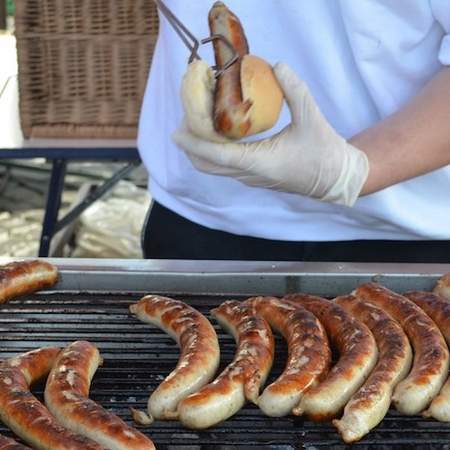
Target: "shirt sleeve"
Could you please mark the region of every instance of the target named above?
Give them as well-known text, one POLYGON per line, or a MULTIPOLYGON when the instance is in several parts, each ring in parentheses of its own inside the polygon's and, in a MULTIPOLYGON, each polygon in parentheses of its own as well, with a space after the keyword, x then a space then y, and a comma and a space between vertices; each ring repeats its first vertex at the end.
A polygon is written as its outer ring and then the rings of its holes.
POLYGON ((433 15, 435 18, 443 28, 445 33, 440 46, 438 57, 439 61, 444 65, 450 65, 450 0, 430 0, 431 7, 433 15))

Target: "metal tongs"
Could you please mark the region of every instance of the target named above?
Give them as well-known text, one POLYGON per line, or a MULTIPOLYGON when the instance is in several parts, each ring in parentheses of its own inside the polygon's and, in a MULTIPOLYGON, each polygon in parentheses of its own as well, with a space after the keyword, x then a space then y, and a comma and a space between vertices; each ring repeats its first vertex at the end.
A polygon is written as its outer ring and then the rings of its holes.
POLYGON ((195 59, 200 60, 201 58, 198 53, 199 47, 204 44, 209 43, 215 40, 220 40, 227 46, 232 53, 231 58, 221 67, 215 65, 211 67, 215 72, 215 77, 218 78, 231 66, 239 59, 239 54, 229 40, 220 34, 214 34, 202 40, 198 40, 189 30, 174 14, 165 4, 162 0, 153 0, 160 11, 165 17, 186 46, 190 51, 189 64, 195 59))

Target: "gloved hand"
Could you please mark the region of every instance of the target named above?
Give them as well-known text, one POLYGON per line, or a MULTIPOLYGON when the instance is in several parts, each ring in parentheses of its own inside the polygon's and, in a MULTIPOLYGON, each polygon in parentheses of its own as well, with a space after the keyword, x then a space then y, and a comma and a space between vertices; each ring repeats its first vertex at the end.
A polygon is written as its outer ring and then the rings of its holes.
POLYGON ((207 141, 194 135, 183 125, 173 136, 175 143, 184 150, 194 165, 199 170, 213 174, 233 177, 248 185, 296 193, 324 201, 351 206, 355 203, 367 178, 369 170, 369 163, 366 154, 348 143, 332 128, 322 114, 304 82, 285 63, 279 63, 273 69, 283 91, 292 116, 292 122, 279 133, 270 138, 250 143, 220 143, 207 141))

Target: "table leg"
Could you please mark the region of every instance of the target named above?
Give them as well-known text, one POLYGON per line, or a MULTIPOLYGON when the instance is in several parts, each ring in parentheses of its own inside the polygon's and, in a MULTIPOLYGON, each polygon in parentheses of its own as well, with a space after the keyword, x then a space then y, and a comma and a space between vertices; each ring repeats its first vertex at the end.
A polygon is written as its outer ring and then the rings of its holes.
POLYGON ((41 257, 47 257, 49 254, 51 240, 54 234, 58 216, 64 184, 67 165, 67 161, 65 160, 57 159, 53 161, 51 174, 47 196, 47 201, 40 242, 39 255, 41 257))
POLYGON ((6 30, 7 22, 7 15, 6 4, 6 0, 0 0, 0 30, 6 30))
POLYGON ((107 180, 101 185, 93 189, 82 201, 55 224, 54 233, 59 231, 76 219, 90 206, 115 186, 118 182, 124 178, 139 166, 141 162, 131 162, 114 174, 111 178, 107 180))
POLYGON ((5 190, 8 183, 11 177, 11 172, 10 168, 6 167, 5 169, 5 173, 3 175, 3 179, 0 179, 0 195, 3 194, 4 189, 5 190))

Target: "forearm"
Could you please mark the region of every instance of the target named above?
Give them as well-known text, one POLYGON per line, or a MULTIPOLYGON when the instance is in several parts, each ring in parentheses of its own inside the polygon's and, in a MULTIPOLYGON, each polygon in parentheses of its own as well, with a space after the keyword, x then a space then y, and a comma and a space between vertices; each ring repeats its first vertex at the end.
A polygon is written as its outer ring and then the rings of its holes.
POLYGON ((450 164, 450 68, 444 68, 426 85, 422 91, 400 110, 372 127, 363 131, 349 140, 350 143, 367 154, 370 165, 369 175, 360 195, 366 195, 377 191, 405 180, 410 179, 450 164))

